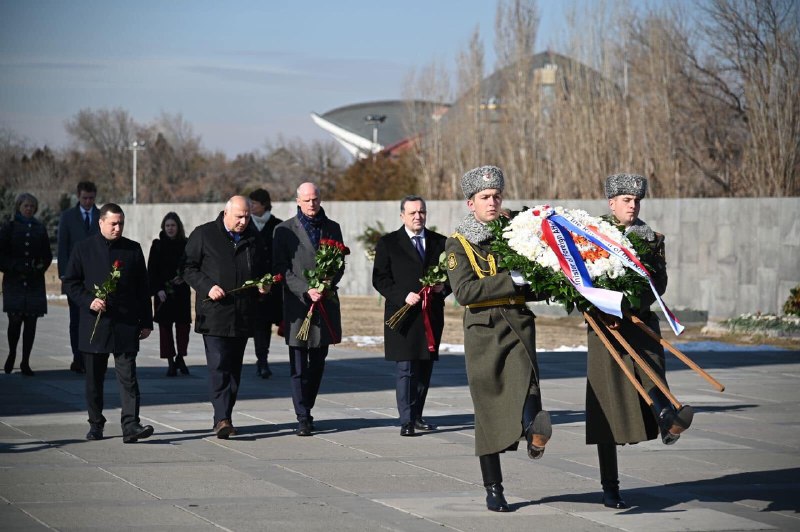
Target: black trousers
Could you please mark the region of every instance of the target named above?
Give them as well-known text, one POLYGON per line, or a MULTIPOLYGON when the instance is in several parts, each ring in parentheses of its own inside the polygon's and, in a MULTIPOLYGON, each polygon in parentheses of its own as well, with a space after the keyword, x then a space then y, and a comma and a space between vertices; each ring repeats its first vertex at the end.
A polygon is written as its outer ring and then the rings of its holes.
POLYGON ((320 388, 325 366, 325 360, 328 354, 328 346, 316 348, 303 348, 289 346, 290 374, 291 379, 293 404, 298 421, 312 419, 311 412, 320 388))
POLYGON ((70 343, 73 356, 73 361, 79 365, 83 363, 82 355, 79 349, 79 335, 80 313, 80 307, 69 298, 68 297, 69 315, 69 327, 70 343))
POLYGON ((412 360, 396 362, 396 400, 401 424, 406 424, 421 418, 430 384, 434 360, 412 360))
POLYGON ((266 323, 256 325, 254 333, 254 347, 258 365, 262 367, 268 362, 268 355, 271 343, 272 325, 268 320, 266 323))
MULTIPOLYGON (((128 352, 126 353, 114 353, 114 363, 119 389, 121 408, 121 424, 123 433, 127 433, 130 427, 139 423, 140 394, 136 372, 136 352, 128 352)), ((104 381, 108 365, 109 353, 83 353, 83 360, 86 371, 86 398, 90 425, 102 427, 107 422, 102 413, 104 402, 104 381)))
POLYGON ((210 398, 214 411, 214 425, 225 419, 232 420, 232 412, 237 398, 241 375, 244 353, 248 337, 226 337, 203 335, 207 363, 210 398))

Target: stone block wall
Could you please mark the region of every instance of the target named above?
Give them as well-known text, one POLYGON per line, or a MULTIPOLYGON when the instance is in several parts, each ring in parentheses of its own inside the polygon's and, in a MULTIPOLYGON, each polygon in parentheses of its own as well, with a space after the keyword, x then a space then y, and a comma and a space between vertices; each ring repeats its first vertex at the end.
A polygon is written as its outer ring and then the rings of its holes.
MULTIPOLYGON (((707 311, 710 319, 724 319, 744 313, 779 313, 790 289, 800 283, 800 198, 695 198, 689 199, 647 199, 643 201, 640 216, 657 231, 665 234, 670 281, 665 300, 672 310, 691 309, 707 311)), ((326 202, 323 197, 323 207, 328 215, 342 226, 345 242, 352 250, 341 287, 342 293, 350 295, 377 295, 371 285, 371 265, 356 238, 366 227, 381 222, 388 231, 400 228, 399 201, 359 202, 326 202)), ((222 204, 141 204, 122 206, 126 214, 125 236, 141 242, 146 256, 153 238, 157 238, 162 217, 169 211, 176 211, 184 222, 188 235, 194 227, 215 218, 222 209, 222 204)), ((464 201, 430 201, 428 205, 428 225, 448 236, 468 210, 464 201)), ((597 215, 608 211, 604 200, 565 200, 557 203, 570 208, 580 208, 597 215)), ((278 202, 273 205, 273 213, 283 219, 295 215, 296 207, 293 202, 278 202)), ((509 200, 503 205, 511 210, 544 202, 539 201, 509 200)))

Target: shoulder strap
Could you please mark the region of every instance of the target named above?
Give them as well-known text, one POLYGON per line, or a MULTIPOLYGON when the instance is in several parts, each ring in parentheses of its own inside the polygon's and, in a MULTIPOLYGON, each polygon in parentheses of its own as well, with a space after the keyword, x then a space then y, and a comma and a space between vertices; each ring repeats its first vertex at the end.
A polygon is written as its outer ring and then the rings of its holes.
POLYGON ((488 259, 476 253, 471 243, 460 233, 456 232, 452 236, 460 242, 474 271, 479 279, 485 277, 486 275, 493 276, 497 274, 496 264, 494 258, 491 254, 488 255, 488 259), (481 268, 478 264, 477 259, 479 259, 487 263, 488 269, 481 268))

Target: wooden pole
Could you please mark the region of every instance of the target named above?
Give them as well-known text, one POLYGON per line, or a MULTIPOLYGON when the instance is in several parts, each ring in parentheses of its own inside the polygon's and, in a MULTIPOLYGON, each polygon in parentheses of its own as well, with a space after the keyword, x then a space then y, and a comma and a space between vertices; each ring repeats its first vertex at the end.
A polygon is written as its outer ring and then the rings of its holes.
POLYGON ((636 316, 626 313, 626 316, 652 338, 658 341, 664 347, 671 351, 675 356, 700 375, 720 392, 725 391, 725 386, 715 379, 692 360, 669 342, 652 330, 646 323, 636 316))
POLYGON ((649 364, 645 361, 641 357, 624 338, 619 331, 607 328, 612 335, 617 340, 640 367, 641 367, 656 386, 669 400, 674 406, 679 411, 682 407, 681 403, 676 399, 667 386, 649 364))
POLYGON ((604 344, 611 355, 629 380, 646 403, 652 407, 653 401, 625 363, 613 345, 607 337, 600 326, 589 313, 583 312, 586 320, 604 344))

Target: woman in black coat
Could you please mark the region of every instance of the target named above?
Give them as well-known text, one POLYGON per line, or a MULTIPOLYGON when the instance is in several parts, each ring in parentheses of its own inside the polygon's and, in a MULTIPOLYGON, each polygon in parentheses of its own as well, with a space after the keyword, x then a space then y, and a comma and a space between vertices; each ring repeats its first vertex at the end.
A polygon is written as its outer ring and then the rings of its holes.
POLYGON ((185 375, 190 374, 184 360, 187 353, 191 321, 190 287, 182 280, 184 252, 187 240, 182 222, 176 213, 170 212, 162 219, 160 237, 152 242, 148 260, 149 283, 154 302, 154 321, 159 324, 160 347, 160 357, 168 361, 167 377, 176 376, 178 370, 185 375), (176 331, 173 337, 173 323, 176 331))
POLYGON ((9 317, 8 332, 9 353, 4 366, 5 373, 11 373, 15 364, 17 345, 24 326, 22 353, 20 368, 22 375, 34 376, 29 364, 29 360, 36 331, 37 319, 47 313, 47 308, 44 273, 53 261, 47 229, 34 216, 38 209, 38 201, 32 194, 22 193, 16 198, 14 218, 0 229, 0 270, 4 272, 2 287, 3 291, 3 310, 9 317))

